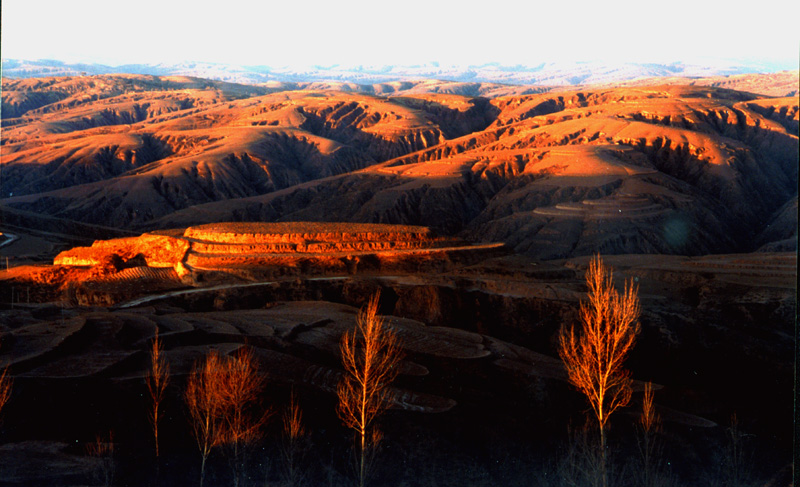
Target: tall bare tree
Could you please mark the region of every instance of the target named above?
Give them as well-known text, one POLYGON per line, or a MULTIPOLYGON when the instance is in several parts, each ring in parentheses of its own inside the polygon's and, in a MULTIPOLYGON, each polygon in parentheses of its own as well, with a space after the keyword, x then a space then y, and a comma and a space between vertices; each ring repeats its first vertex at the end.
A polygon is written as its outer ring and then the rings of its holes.
POLYGON ((100 434, 96 435, 95 441, 86 445, 86 449, 88 454, 96 459, 97 463, 94 475, 98 481, 102 482, 102 486, 110 487, 114 484, 115 467, 113 431, 109 431, 108 436, 105 437, 100 434))
POLYGON ((602 486, 608 486, 606 443, 606 427, 609 417, 619 408, 628 404, 631 396, 631 381, 629 372, 623 368, 623 362, 633 347, 640 328, 638 319, 640 312, 637 287, 631 282, 626 282, 623 293, 619 293, 613 285, 611 269, 606 267, 598 254, 591 261, 586 274, 586 282, 588 286, 588 302, 582 302, 580 308, 580 320, 582 324, 582 332, 576 332, 575 327, 562 327, 559 336, 559 353, 565 365, 571 383, 587 397, 599 425, 600 438, 602 486))
POLYGON ((11 396, 12 384, 12 380, 8 373, 8 366, 0 370, 0 412, 1 412, 9 400, 11 396))
POLYGON ((9 400, 11 396, 12 380, 8 374, 8 366, 0 371, 0 413, 9 400))
POLYGON ((169 365, 163 355, 161 342, 159 336, 158 328, 156 327, 155 336, 151 344, 150 354, 151 362, 151 367, 147 379, 147 385, 151 400, 150 420, 153 428, 156 458, 158 459, 159 455, 159 433, 160 409, 170 377, 170 370, 169 365))
POLYGON ((204 483, 206 462, 213 449, 221 445, 231 446, 233 453, 234 485, 239 485, 243 474, 242 448, 259 437, 260 430, 270 413, 257 414, 256 411, 264 384, 264 378, 259 374, 256 360, 248 347, 231 357, 222 357, 215 351, 210 351, 201 365, 195 366, 188 379, 185 398, 191 418, 195 436, 201 455, 201 463, 200 486, 204 483))
POLYGON ((652 383, 648 382, 645 387, 645 390, 643 398, 642 411, 639 418, 639 424, 641 431, 641 437, 639 443, 640 452, 642 456, 643 466, 642 472, 643 480, 643 487, 650 487, 654 485, 658 449, 656 442, 656 436, 661 430, 661 420, 659 414, 655 412, 654 401, 653 403, 654 391, 652 383))
POLYGON ((200 487, 203 487, 205 475, 205 468, 208 457, 214 448, 222 444, 224 440, 220 424, 224 405, 219 389, 219 384, 222 379, 222 359, 216 351, 211 350, 201 365, 196 365, 194 369, 190 374, 186 385, 185 399, 192 421, 193 431, 201 456, 200 487))
POLYGON ((306 443, 303 441, 307 433, 303 425, 302 412, 293 390, 292 391, 288 409, 284 412, 283 421, 285 439, 284 452, 286 482, 289 487, 297 487, 303 483, 303 476, 300 466, 305 449, 306 443))
POLYGON ((345 425, 355 431, 358 449, 359 486, 363 487, 365 483, 368 451, 377 445, 379 437, 372 428, 372 423, 382 410, 388 406, 388 387, 397 375, 399 362, 401 358, 401 348, 397 337, 386 325, 384 319, 377 314, 380 294, 376 293, 358 313, 355 329, 345 333, 341 339, 340 348, 345 374, 338 386, 338 415, 345 425))
POLYGON ((223 401, 222 418, 222 427, 223 443, 231 447, 234 476, 234 486, 238 487, 241 483, 246 462, 246 447, 251 444, 260 437, 262 427, 271 415, 273 410, 259 411, 260 396, 264 388, 265 382, 264 376, 259 373, 257 362, 250 348, 244 347, 233 356, 228 358, 224 363, 224 372, 219 386, 223 401))

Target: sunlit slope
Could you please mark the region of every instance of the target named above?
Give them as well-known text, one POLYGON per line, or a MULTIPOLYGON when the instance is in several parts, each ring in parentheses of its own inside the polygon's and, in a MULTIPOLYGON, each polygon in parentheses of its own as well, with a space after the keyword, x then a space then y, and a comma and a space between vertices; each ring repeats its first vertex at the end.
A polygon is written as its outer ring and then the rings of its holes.
MULTIPOLYGON (((346 221, 423 225, 478 241, 503 241, 520 252, 549 259, 596 252, 695 254, 750 251, 771 246, 766 226, 772 221, 791 226, 791 211, 782 210, 797 194, 798 98, 770 98, 718 88, 690 86, 647 86, 482 98, 430 93, 383 97, 334 91, 290 91, 221 100, 205 90, 134 92, 108 98, 105 116, 83 105, 4 121, 2 194, 16 193, 2 202, 11 207, 89 223, 146 230, 186 226, 218 221, 346 221)), ((792 236, 781 230, 779 240, 791 243, 792 236)))
POLYGON ((8 196, 31 195, 22 199, 11 199, 37 211, 83 221, 115 221, 114 225, 136 225, 195 204, 261 194, 312 180, 351 171, 439 143, 450 137, 487 126, 492 119, 484 114, 495 109, 486 100, 462 98, 448 104, 411 103, 370 96, 328 92, 295 91, 233 100, 212 89, 188 90, 174 92, 156 91, 130 93, 53 111, 38 109, 37 114, 9 120, 4 132, 2 194, 8 196))
POLYGON ((189 209, 166 218, 162 224, 199 223, 202 219, 285 220, 322 219, 425 224, 483 241, 504 241, 519 251, 542 257, 559 257, 600 251, 604 253, 668 253, 691 254, 754 250, 756 236, 779 208, 796 195, 798 141, 792 118, 798 102, 792 98, 757 100, 751 95, 719 89, 687 87, 657 87, 651 88, 553 94, 496 99, 492 103, 501 110, 490 127, 348 175, 303 185, 268 195, 189 209))
POLYGON ((12 79, 2 78, 2 108, 4 120, 11 118, 33 116, 37 113, 47 113, 80 106, 134 92, 196 90, 211 92, 220 99, 237 99, 271 92, 270 88, 238 84, 184 76, 154 76, 117 74, 119 75, 50 77, 44 78, 12 79))

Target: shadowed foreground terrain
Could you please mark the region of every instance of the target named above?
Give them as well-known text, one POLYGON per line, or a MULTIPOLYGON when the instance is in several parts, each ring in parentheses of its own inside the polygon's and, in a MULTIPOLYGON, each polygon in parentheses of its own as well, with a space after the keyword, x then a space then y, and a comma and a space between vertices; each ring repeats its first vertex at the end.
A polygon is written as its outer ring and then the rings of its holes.
MULTIPOLYGON (((345 486, 351 476, 349 434, 335 417, 335 389, 342 372, 338 344, 342 333, 353 326, 357 309, 378 289, 382 292, 381 309, 405 350, 399 377, 391 389, 391 410, 379 421, 386 440, 374 474, 378 485, 529 485, 530 477, 542 477, 541 485, 560 485, 569 474, 567 426, 583 424, 584 403, 568 384, 554 339, 561 324, 577 321, 578 301, 584 297, 583 271, 589 258, 547 262, 475 247, 467 260, 447 256, 471 247, 435 247, 444 240, 422 227, 331 224, 217 224, 164 233, 183 243, 182 259, 168 265, 169 246, 151 244, 164 234, 113 240, 61 253, 53 267, 18 267, 1 273, 0 290, 6 302, 16 303, 2 311, 2 358, 14 375, 14 395, 4 414, 1 465, 8 485, 80 485, 102 470, 100 460, 84 454, 97 433, 114 432, 116 476, 125 485, 145 485, 156 476, 144 381, 149 365, 148 346, 157 328, 172 372, 162 433, 162 481, 173 483, 197 472, 199 462, 181 397, 187 373, 211 346, 225 355, 250 346, 268 380, 262 406, 282 409, 293 390, 305 414, 311 446, 303 466, 312 485, 328 482, 345 486), (188 256, 196 245, 246 248, 253 253, 224 251, 209 267, 193 267, 188 256), (282 251, 293 259, 276 261, 261 252, 266 247, 295 245, 301 240, 314 251, 314 263, 303 270, 293 267, 305 252, 296 248, 282 251), (341 261, 342 247, 371 265, 345 268, 323 264, 341 261), (394 242, 393 248, 369 248, 379 241, 394 242), (319 246, 326 236, 339 243, 319 246), (110 305, 90 309, 77 303, 110 305), (398 251, 400 242, 417 248, 398 251)), ((617 469, 636 469, 636 419, 644 380, 657 383, 657 410, 663 419, 663 476, 685 485, 722 485, 726 478, 726 432, 734 413, 746 438, 748 475, 754 480, 784 479, 790 460, 792 317, 795 311, 795 253, 760 253, 692 258, 673 256, 608 256, 618 281, 633 277, 641 290, 643 330, 628 364, 635 380, 633 404, 611 422, 617 469)), ((248 476, 278 484, 281 478, 280 425, 274 418, 249 460, 248 476)), ((211 456, 211 479, 223 486, 230 473, 222 450, 211 456)), ((631 470, 619 470, 620 477, 631 479, 631 470)))

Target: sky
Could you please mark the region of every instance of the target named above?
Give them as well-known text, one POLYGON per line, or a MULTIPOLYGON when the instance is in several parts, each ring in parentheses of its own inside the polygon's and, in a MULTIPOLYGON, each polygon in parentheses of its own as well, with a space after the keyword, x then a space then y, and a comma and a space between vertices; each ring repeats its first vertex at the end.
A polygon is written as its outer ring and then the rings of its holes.
POLYGON ((483 2, 422 0, 367 1, 355 0, 262 0, 188 1, 178 0, 139 0, 128 2, 109 0, 2 0, 2 59, 51 59, 112 65, 199 62, 298 68, 316 66, 407 66, 433 64, 466 66, 490 63, 533 66, 547 62, 678 62, 704 64, 756 61, 789 69, 797 69, 800 58, 800 34, 795 19, 800 18, 800 2, 795 0, 723 1, 694 0, 650 1, 645 0, 585 1, 488 0, 483 2))

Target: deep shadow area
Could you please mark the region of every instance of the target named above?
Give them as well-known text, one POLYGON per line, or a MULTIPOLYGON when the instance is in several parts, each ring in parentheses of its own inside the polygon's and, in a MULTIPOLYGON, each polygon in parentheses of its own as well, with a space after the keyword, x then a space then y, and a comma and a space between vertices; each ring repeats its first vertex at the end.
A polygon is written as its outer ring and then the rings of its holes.
MULTIPOLYGON (((405 327, 407 372, 399 376, 395 387, 416 393, 421 408, 433 408, 445 398, 454 403, 438 413, 391 409, 378 422, 385 439, 372 477, 376 485, 422 485, 449 482, 465 485, 529 485, 531 477, 540 479, 539 485, 563 485, 564 476, 574 474, 574 432, 585 425, 586 402, 563 378, 553 339, 561 324, 574 322, 583 287, 580 262, 530 268, 524 278, 518 257, 503 257, 436 277, 359 275, 343 279, 304 279, 176 296, 131 309, 74 308, 35 305, 3 310, 4 337, 0 354, 6 359, 34 351, 31 358, 13 363, 14 394, 3 416, 2 443, 41 442, 62 444, 61 457, 78 458, 86 465, 85 483, 97 465, 84 451, 98 433, 114 430, 116 473, 119 485, 150 485, 155 475, 152 438, 146 414, 148 401, 143 376, 148 365, 147 343, 157 325, 174 374, 165 406, 160 477, 163 486, 196 478, 200 463, 182 398, 187 371, 211 347, 230 350, 245 344, 259 350, 262 370, 269 380, 261 404, 277 411, 251 453, 248 468, 253 482, 281 483, 282 436, 279 417, 292 390, 297 395, 310 436, 303 470, 310 485, 348 485, 352 478, 352 436, 337 419, 331 386, 340 367, 336 352, 338 335, 351 323, 356 309, 379 288, 382 292, 381 310, 396 326, 405 327), (66 338, 49 351, 29 348, 34 334, 50 335, 63 327, 66 338)), ((657 410, 663 419, 661 475, 684 485, 723 485, 726 481, 731 418, 735 412, 750 478, 765 481, 780 477, 791 460, 791 341, 787 339, 795 300, 778 288, 732 285, 720 277, 667 263, 625 262, 617 257, 618 279, 638 275, 643 297, 642 333, 627 364, 637 381, 651 380, 664 387, 656 391, 657 410), (703 293, 682 293, 675 283, 693 280, 703 293), (762 296, 759 303, 741 299, 756 292, 762 296)), ((613 418, 609 434, 613 463, 619 478, 632 480, 638 458, 636 420, 642 392, 636 392, 631 405, 613 418)), ((223 448, 210 457, 207 485, 228 485, 232 473, 223 448)), ((66 473, 53 472, 50 485, 74 485, 66 473)), ((23 479, 3 485, 29 485, 23 479)))

